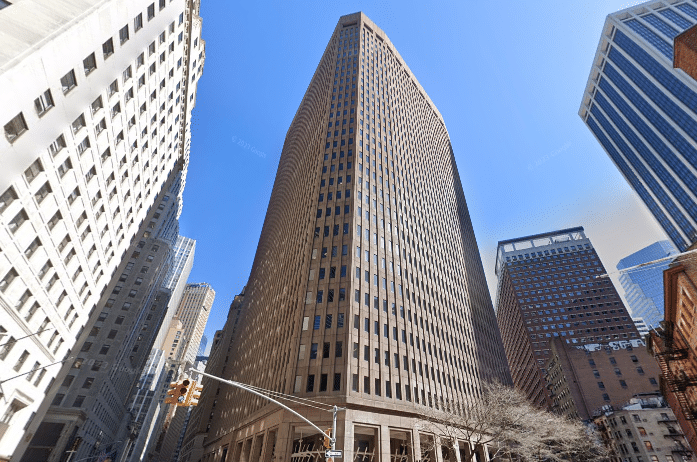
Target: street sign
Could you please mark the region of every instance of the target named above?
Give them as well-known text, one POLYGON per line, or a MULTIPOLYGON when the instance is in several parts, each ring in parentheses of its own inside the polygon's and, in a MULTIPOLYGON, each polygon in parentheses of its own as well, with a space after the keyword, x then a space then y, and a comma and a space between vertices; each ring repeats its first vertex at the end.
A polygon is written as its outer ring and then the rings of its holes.
POLYGON ((342 458, 343 456, 343 452, 340 450, 327 450, 325 453, 325 457, 328 458, 342 458))

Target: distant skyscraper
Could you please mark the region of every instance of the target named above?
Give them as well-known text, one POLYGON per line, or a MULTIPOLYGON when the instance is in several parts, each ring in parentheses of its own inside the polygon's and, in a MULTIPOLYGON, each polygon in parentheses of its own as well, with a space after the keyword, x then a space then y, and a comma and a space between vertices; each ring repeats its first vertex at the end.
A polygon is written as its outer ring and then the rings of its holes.
POLYGON ((531 401, 542 406, 552 406, 544 378, 544 364, 551 358, 550 340, 559 336, 566 344, 577 345, 600 344, 640 338, 636 328, 609 278, 597 278, 606 272, 582 226, 498 242, 496 272, 498 279, 496 314, 513 379, 514 385, 526 394, 531 401))
MULTIPOLYGON (((641 267, 622 272, 618 278, 625 293, 625 298, 628 304, 628 308, 633 318, 643 318, 644 323, 650 328, 656 328, 663 319, 664 310, 663 301, 663 271, 669 267, 670 260, 641 267)), ((659 241, 636 252, 620 260, 616 267, 619 271, 676 254, 678 250, 668 241, 659 241)))
POLYGON ((674 69, 674 55, 673 42, 676 36, 697 23, 697 5, 691 1, 649 2, 634 6, 609 15, 606 20, 580 108, 579 114, 629 183, 646 205, 679 250, 684 251, 697 240, 697 81, 680 69, 674 69))
MULTIPOLYGON (((418 431, 419 418, 438 409, 461 410, 464 404, 480 395, 485 380, 510 381, 484 273, 448 134, 443 119, 384 32, 360 12, 340 18, 286 136, 266 217, 240 312, 239 326, 233 343, 217 347, 224 352, 215 373, 246 383, 351 409, 338 415, 338 448, 343 450, 343 460, 389 460, 389 454, 415 453, 411 460, 423 460, 420 443, 431 437, 418 431)), ((217 399, 211 420, 207 414, 199 422, 203 432, 209 425, 204 460, 245 459, 254 440, 254 459, 297 460, 308 450, 322 454, 320 435, 298 418, 256 397, 204 379, 204 399, 217 399)), ((331 413, 311 413, 319 425, 331 425, 331 413)), ((307 408, 291 403, 306 415, 307 408)), ((185 443, 182 456, 190 454, 185 443)))
POLYGON ((183 323, 182 336, 185 343, 184 350, 179 359, 193 364, 199 351, 199 347, 205 328, 215 297, 215 292, 209 284, 205 283, 187 284, 175 316, 183 323))

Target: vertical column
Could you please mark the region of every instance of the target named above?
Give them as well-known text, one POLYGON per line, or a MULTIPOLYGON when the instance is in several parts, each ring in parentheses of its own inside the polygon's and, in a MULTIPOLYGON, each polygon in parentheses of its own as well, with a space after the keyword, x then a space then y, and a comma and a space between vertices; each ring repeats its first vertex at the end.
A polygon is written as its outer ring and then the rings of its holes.
POLYGON ((354 453, 355 443, 354 438, 353 411, 347 410, 343 411, 344 421, 338 420, 337 425, 337 448, 342 448, 339 444, 340 437, 343 437, 343 461, 353 461, 354 457, 354 453))
POLYGON ((417 429, 413 429, 411 433, 412 433, 412 451, 413 449, 412 457, 414 462, 421 462, 421 452, 420 439, 420 435, 417 429))
POLYGON ((460 451, 460 444, 462 444, 458 441, 455 442, 455 446, 453 449, 454 456, 455 460, 455 462, 462 462, 460 451))
POLYGON ((390 462, 391 458, 390 437, 390 433, 389 426, 385 425, 380 425, 379 443, 380 447, 380 451, 379 452, 380 456, 378 462, 390 462))
POLYGON ((443 462, 441 439, 439 436, 435 435, 433 436, 434 440, 434 450, 435 462, 443 462))

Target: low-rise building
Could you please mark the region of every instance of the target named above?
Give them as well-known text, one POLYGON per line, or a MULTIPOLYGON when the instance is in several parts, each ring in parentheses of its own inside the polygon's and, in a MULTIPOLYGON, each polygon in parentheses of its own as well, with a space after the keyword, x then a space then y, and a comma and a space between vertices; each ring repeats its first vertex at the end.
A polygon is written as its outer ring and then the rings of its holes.
POLYGON ((615 462, 676 462, 691 459, 692 452, 685 439, 684 434, 680 431, 674 414, 660 394, 650 395, 645 394, 633 398, 625 405, 618 408, 608 406, 603 414, 594 420, 600 430, 604 440, 611 450, 610 461, 615 462))
POLYGON ((545 377, 552 401, 552 409, 570 418, 579 418, 587 422, 602 413, 602 409, 607 406, 620 406, 637 394, 658 392, 660 371, 650 354, 646 351, 644 341, 639 339, 595 344, 575 345, 567 343, 561 338, 556 337, 550 343, 552 353, 545 366, 545 377))

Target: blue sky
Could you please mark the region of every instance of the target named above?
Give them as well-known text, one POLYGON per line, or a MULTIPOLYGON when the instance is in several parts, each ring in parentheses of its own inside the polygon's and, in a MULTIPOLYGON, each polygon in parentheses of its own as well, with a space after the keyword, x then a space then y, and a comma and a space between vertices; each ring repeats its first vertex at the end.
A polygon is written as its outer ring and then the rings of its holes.
POLYGON ((665 236, 577 115, 578 109, 606 15, 634 4, 621 1, 558 2, 549 0, 488 2, 338 1, 295 2, 202 0, 203 36, 206 42, 206 60, 192 120, 192 146, 180 233, 197 240, 195 263, 188 282, 210 282, 218 294, 205 332, 209 339, 224 324, 231 300, 245 285, 251 268, 286 132, 340 16, 363 10, 388 36, 443 116, 450 135, 492 296, 496 286, 493 271, 497 241, 572 226, 584 226, 606 267, 613 268, 619 259, 665 236))

